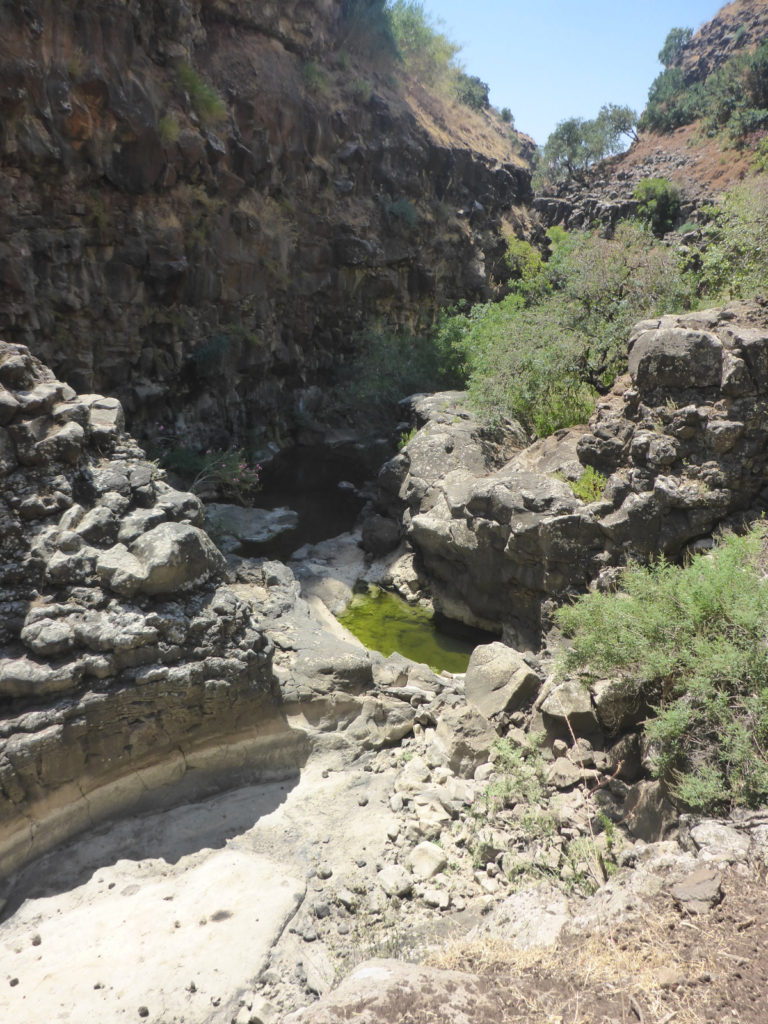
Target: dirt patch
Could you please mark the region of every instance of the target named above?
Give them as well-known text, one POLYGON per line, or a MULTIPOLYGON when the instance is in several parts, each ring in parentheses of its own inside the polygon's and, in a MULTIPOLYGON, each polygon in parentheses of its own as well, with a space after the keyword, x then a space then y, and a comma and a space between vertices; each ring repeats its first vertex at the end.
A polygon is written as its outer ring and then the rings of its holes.
MULTIPOLYGON (((692 916, 677 908, 669 894, 650 900, 642 917, 588 937, 572 937, 554 949, 522 951, 503 941, 456 942, 431 958, 435 966, 470 972, 482 976, 496 992, 498 1012, 493 1024, 605 1024, 611 1022, 653 1024, 704 1024, 737 1021, 741 1024, 765 1024, 765 986, 768 975, 768 890, 762 877, 731 872, 723 879, 724 899, 718 907, 703 916, 692 916)), ((437 1007, 419 1007, 400 1016, 397 1024, 426 1024, 443 1020, 437 1007)), ((491 1024, 490 1018, 478 1017, 471 1024, 491 1024)))

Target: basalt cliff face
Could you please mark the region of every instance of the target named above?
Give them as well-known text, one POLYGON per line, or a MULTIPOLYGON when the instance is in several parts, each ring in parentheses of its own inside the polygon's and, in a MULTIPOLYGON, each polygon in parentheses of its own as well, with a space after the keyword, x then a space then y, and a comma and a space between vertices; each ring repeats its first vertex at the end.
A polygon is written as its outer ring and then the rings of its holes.
POLYGON ((349 50, 341 0, 255 4, 230 0, 12 2, 0 2, 0 335, 28 347, 77 390, 118 396, 135 431, 160 420, 192 427, 191 443, 253 442, 266 429, 284 430, 307 387, 331 378, 357 330, 378 318, 407 325, 430 319, 441 303, 490 298, 506 276, 504 231, 521 222, 530 192, 528 170, 511 153, 509 130, 488 115, 446 109, 416 86, 391 86, 392 76, 349 50))
POLYGON ((271 667, 273 649, 251 606, 225 583, 225 559, 202 529, 202 505, 195 496, 172 489, 122 428, 124 415, 117 400, 92 394, 78 396, 22 347, 0 344, 0 876, 70 835, 118 812, 161 801, 171 783, 197 792, 216 785, 220 773, 229 779, 297 766, 303 747, 278 714, 279 696, 271 667))

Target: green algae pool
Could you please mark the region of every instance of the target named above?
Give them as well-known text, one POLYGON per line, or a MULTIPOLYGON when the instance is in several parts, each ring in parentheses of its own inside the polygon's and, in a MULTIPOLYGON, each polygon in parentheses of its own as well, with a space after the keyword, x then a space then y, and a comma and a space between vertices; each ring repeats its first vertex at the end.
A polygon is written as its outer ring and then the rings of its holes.
POLYGON ((487 638, 470 639, 444 632, 437 624, 432 614, 423 608, 412 606, 400 598, 377 587, 370 587, 366 593, 355 595, 343 614, 339 616, 339 621, 367 647, 378 651, 386 656, 396 652, 414 661, 424 663, 437 671, 445 670, 454 673, 462 673, 466 670, 471 652, 478 643, 487 642, 487 638))

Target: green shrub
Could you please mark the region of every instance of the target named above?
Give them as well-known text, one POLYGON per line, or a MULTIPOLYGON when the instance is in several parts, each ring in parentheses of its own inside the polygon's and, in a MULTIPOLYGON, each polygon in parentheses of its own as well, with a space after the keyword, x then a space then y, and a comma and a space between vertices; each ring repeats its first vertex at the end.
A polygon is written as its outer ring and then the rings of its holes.
POLYGON ((768 580, 765 575, 765 527, 761 524, 744 536, 726 535, 709 555, 696 557, 683 568, 661 559, 651 567, 630 566, 623 574, 621 591, 615 594, 590 593, 557 612, 556 621, 573 642, 564 659, 565 668, 581 671, 586 678, 614 677, 626 696, 654 707, 645 727, 653 752, 655 774, 666 780, 679 802, 696 811, 705 812, 736 806, 757 806, 768 801, 768 580))
POLYGON ((187 62, 181 62, 176 69, 177 78, 180 85, 186 92, 192 106, 203 125, 208 125, 225 120, 227 114, 227 109, 223 99, 212 85, 208 83, 187 62))
POLYGON ((696 298, 694 277, 682 269, 672 248, 655 244, 650 232, 637 223, 623 223, 612 240, 584 233, 550 232, 553 252, 547 263, 533 258, 527 242, 510 242, 517 278, 511 282, 512 293, 500 302, 474 306, 473 310, 444 316, 437 325, 436 340, 446 362, 466 378, 472 403, 491 422, 505 416, 516 417, 527 430, 542 436, 590 418, 598 390, 607 388, 626 367, 626 341, 632 324, 645 316, 689 308, 696 298))
POLYGON ((307 61, 302 65, 301 72, 301 77, 305 88, 310 92, 321 93, 327 88, 327 78, 322 68, 315 61, 307 61))
POLYGON ((394 218, 401 221, 409 227, 415 227, 419 221, 419 216, 416 207, 405 197, 401 197, 395 201, 386 200, 382 201, 382 207, 387 218, 394 218))
POLYGON ((500 116, 502 121, 511 125, 514 125, 514 118, 511 110, 507 107, 503 107, 500 112, 500 116))
POLYGON ((750 299, 765 293, 768 280, 768 250, 765 243, 768 232, 768 183, 761 177, 735 189, 727 195, 721 206, 707 208, 711 219, 705 230, 706 245, 701 256, 701 291, 711 301, 732 298, 750 299))
POLYGON ((431 392, 455 387, 461 383, 446 357, 432 337, 379 325, 369 327, 355 339, 355 354, 340 376, 340 383, 329 396, 330 412, 360 424, 362 410, 365 424, 374 433, 391 428, 393 419, 397 414, 397 404, 405 396, 419 392, 431 392))
POLYGON ((691 38, 693 34, 692 28, 688 27, 685 28, 677 27, 671 29, 668 34, 664 44, 658 55, 658 61, 666 67, 668 67, 673 64, 681 54, 685 46, 691 38))
POLYGON ((673 229, 679 215, 680 205, 680 193, 679 188, 666 178, 650 178, 639 182, 634 191, 634 196, 639 202, 638 215, 649 223, 654 234, 660 238, 673 229))
POLYGON ((450 77, 455 69, 453 62, 460 48, 443 34, 429 18, 422 3, 417 0, 393 0, 388 9, 392 33, 398 51, 410 73, 428 85, 437 85, 440 81, 450 77))
POLYGON ((342 8, 341 45, 376 60, 394 61, 398 55, 389 12, 387 8, 387 0, 344 0, 342 8))
POLYGON ((161 140, 166 144, 170 144, 174 142, 178 139, 180 132, 180 128, 178 120, 172 115, 166 115, 160 119, 159 126, 159 132, 161 140))
POLYGON ((587 466, 577 481, 569 481, 572 490, 575 496, 586 503, 590 503, 598 500, 602 497, 607 481, 605 476, 597 471, 593 467, 587 466))
POLYGON ((489 86, 478 77, 467 75, 459 70, 456 75, 456 97, 459 102, 472 109, 479 110, 486 109, 490 106, 489 97, 489 86))

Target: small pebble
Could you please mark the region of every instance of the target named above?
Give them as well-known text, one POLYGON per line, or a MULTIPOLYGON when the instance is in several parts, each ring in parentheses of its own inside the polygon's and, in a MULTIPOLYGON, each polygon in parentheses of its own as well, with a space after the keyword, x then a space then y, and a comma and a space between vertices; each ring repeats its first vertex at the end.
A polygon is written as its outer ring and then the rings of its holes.
POLYGON ((144 1006, 140 1006, 138 1009, 138 1015, 143 1018, 149 1017, 149 1011, 148 1007, 144 1006))
POLYGON ((11 978, 9 983, 11 987, 15 987, 19 984, 19 980, 18 977, 11 978))
POLYGON ((362 807, 367 805, 369 801, 367 796, 361 795, 358 799, 358 805, 362 807))
POLYGON ((331 877, 333 873, 332 869, 327 865, 320 865, 317 869, 316 873, 318 878, 323 880, 327 879, 331 877))

